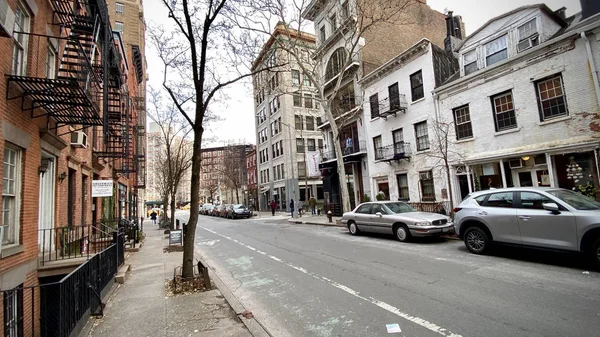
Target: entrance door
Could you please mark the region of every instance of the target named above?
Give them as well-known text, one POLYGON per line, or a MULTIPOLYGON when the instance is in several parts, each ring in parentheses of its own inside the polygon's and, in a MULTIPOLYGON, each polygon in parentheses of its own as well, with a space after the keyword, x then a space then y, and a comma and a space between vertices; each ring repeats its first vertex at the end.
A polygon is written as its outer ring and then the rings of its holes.
POLYGON ((39 175, 39 199, 38 222, 38 242, 40 252, 49 252, 53 250, 53 236, 52 230, 54 227, 54 214, 55 192, 55 157, 45 153, 42 153, 42 160, 47 161, 47 169, 45 173, 39 175))
POLYGON ((540 169, 533 169, 513 171, 514 172, 513 177, 518 187, 535 187, 550 186, 547 169, 542 168, 540 169))
POLYGON ((534 185, 534 181, 532 177, 531 171, 526 171, 522 172, 518 172, 518 178, 519 186, 522 187, 533 187, 534 185))

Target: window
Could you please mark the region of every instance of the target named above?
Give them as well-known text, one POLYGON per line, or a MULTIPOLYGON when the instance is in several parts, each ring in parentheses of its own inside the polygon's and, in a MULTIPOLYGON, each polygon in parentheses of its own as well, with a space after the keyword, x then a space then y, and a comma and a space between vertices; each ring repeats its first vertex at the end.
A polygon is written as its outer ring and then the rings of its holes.
POLYGON ((375 160, 379 160, 382 159, 383 156, 381 148, 382 148, 382 137, 380 136, 378 136, 373 138, 373 142, 375 153, 375 160))
POLYGON ((311 131, 315 129, 314 124, 314 118, 309 116, 307 116, 306 119, 306 130, 311 130, 311 131))
POLYGON ((381 213, 382 214, 387 214, 387 211, 384 210, 381 204, 372 204, 371 207, 370 213, 373 214, 381 213))
POLYGON ((315 145, 315 139, 307 139, 307 143, 308 151, 314 151, 316 150, 315 145))
POLYGON ((312 85, 312 84, 309 77, 306 75, 304 75, 303 78, 303 86, 306 87, 311 87, 312 85))
POLYGON ((486 65, 489 66, 507 58, 508 57, 507 48, 507 36, 505 35, 501 37, 494 40, 485 45, 486 51, 486 65))
POLYGON ((26 67, 28 47, 28 35, 25 33, 29 33, 30 29, 30 15, 23 5, 19 3, 16 8, 15 13, 15 17, 13 38, 14 42, 13 53, 13 60, 12 73, 13 75, 24 76, 26 75, 26 67))
POLYGON ((517 46, 517 51, 520 52, 526 50, 539 44, 539 38, 536 25, 536 19, 534 18, 528 22, 518 28, 519 42, 517 46))
POLYGON ((323 149, 323 139, 319 139, 317 140, 318 142, 318 149, 323 149))
POLYGON ((23 290, 22 284, 10 290, 4 291, 3 301, 4 323, 4 336, 11 337, 19 337, 23 336, 23 290))
POLYGON ((118 14, 124 14, 124 4, 122 3, 117 3, 119 2, 115 3, 115 12, 118 14))
POLYGON ((366 214, 370 214, 370 211, 372 204, 365 204, 361 206, 356 210, 356 213, 366 214))
POLYGON ((306 175, 306 167, 304 162, 298 162, 298 173, 299 177, 305 177, 306 175))
POLYGON ((319 126, 323 124, 322 122, 322 118, 321 117, 317 117, 316 119, 316 123, 318 127, 319 126))
POLYGON ((332 16, 329 19, 331 25, 331 29, 332 33, 336 31, 337 27, 337 23, 335 11, 332 16))
POLYGON ((308 94, 304 94, 305 106, 307 108, 313 109, 313 100, 312 95, 308 94))
POLYGON ((298 130, 303 130, 303 123, 302 116, 296 115, 295 118, 295 129, 298 130))
POLYGON ((405 153, 404 149, 403 130, 404 129, 398 129, 393 131, 392 130, 392 134, 394 145, 394 154, 405 153))
POLYGON ((371 118, 377 118, 379 115, 379 103, 378 94, 373 94, 375 95, 371 95, 369 99, 370 102, 371 118))
POLYGON ((297 153, 304 153, 304 139, 302 138, 297 138, 296 141, 296 149, 297 153))
POLYGON ((466 106, 455 108, 453 112, 454 116, 456 136, 457 140, 465 139, 473 137, 472 125, 470 118, 469 106, 467 104, 466 106))
POLYGON ((296 86, 299 86, 300 84, 300 72, 297 70, 293 70, 291 71, 292 79, 292 84, 296 86))
POLYGON ((410 74, 411 93, 412 97, 412 101, 415 101, 420 99, 424 97, 424 93, 422 76, 422 72, 421 70, 411 75, 410 74))
POLYGON ((56 76, 56 52, 53 45, 49 42, 48 45, 47 49, 46 68, 46 77, 50 79, 54 79, 56 76))
POLYGON ((333 52, 326 66, 325 81, 329 81, 335 76, 339 75, 346 60, 347 56, 347 52, 344 47, 340 47, 333 52))
POLYGON ((477 54, 477 50, 473 50, 463 55, 463 60, 464 74, 465 76, 470 74, 478 70, 478 66, 477 61, 478 59, 477 54))
POLYGON ((321 43, 325 42, 326 38, 326 34, 325 25, 324 25, 320 27, 319 33, 320 41, 321 43))
POLYGON ((420 172, 419 174, 421 191, 422 195, 422 201, 435 201, 435 192, 433 176, 432 171, 427 171, 425 172, 420 172))
POLYGON ((114 31, 122 33, 124 30, 124 24, 123 22, 115 21, 115 26, 114 31))
POLYGON ((293 94, 293 106, 296 107, 302 107, 302 99, 301 94, 296 92, 296 93, 293 94))
POLYGON ((396 110, 400 108, 400 98, 399 94, 398 83, 397 82, 392 85, 388 87, 388 97, 390 106, 389 107, 390 110, 396 110))
POLYGON ((554 203, 554 201, 549 198, 538 193, 530 192, 520 192, 521 196, 521 208, 530 209, 536 209, 543 210, 543 203, 554 203))
POLYGON ((349 6, 348 2, 350 1, 345 1, 341 6, 341 15, 344 20, 348 18, 350 14, 349 6))
POLYGON ((484 206, 491 207, 495 207, 512 208, 513 200, 513 192, 505 192, 503 193, 494 193, 489 196, 484 206))
POLYGON ((398 187, 399 199, 405 201, 409 200, 409 191, 407 174, 398 174, 397 177, 397 183, 398 187))
POLYGON ((2 224, 4 226, 2 241, 3 244, 19 244, 19 219, 21 184, 21 155, 22 151, 16 147, 5 143, 4 156, 4 170, 3 175, 2 198, 3 205, 2 210, 2 224))
POLYGON ((496 131, 501 131, 517 127, 516 115, 515 114, 513 100, 511 92, 507 92, 492 97, 492 103, 496 127, 496 131))
POLYGON ((536 84, 536 88, 538 96, 538 104, 540 112, 540 117, 541 121, 555 117, 568 115, 567 106, 563 88, 562 76, 558 75, 550 78, 539 81, 536 84))
POLYGON ((421 151, 429 149, 428 130, 426 121, 424 121, 419 123, 415 124, 415 128, 416 142, 417 151, 421 151))

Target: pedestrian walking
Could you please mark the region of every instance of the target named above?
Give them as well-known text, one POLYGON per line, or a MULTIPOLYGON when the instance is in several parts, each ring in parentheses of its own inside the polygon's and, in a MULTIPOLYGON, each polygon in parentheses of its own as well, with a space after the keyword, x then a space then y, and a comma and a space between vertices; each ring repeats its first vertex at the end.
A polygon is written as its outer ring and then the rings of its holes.
POLYGON ((309 206, 311 207, 312 215, 315 215, 316 213, 316 208, 317 202, 315 198, 313 197, 312 196, 309 200, 309 206))
POLYGON ((290 207, 291 215, 293 218, 294 210, 294 201, 292 198, 290 202, 290 207))
POLYGON ((304 205, 302 200, 299 200, 298 205, 298 212, 300 218, 302 216, 303 208, 304 205))
POLYGON ((151 214, 150 213, 150 217, 153 223, 153 225, 156 225, 157 215, 157 213, 153 210, 151 214))
POLYGON ((275 215, 275 211, 277 206, 277 202, 276 204, 275 200, 272 200, 270 204, 271 209, 273 217, 275 215))

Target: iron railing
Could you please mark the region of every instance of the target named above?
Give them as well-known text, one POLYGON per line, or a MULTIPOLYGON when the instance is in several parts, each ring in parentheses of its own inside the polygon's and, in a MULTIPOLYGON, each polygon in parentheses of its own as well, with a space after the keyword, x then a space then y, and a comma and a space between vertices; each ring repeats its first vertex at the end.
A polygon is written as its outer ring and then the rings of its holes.
POLYGON ((418 211, 425 212, 439 213, 440 214, 449 215, 451 211, 450 206, 450 201, 440 201, 438 202, 408 202, 409 205, 414 208, 418 211))
POLYGON ((385 146, 375 149, 375 160, 390 161, 410 158, 412 154, 412 149, 411 151, 410 143, 406 142, 400 142, 385 146))
POLYGON ((66 337, 76 335, 80 332, 90 315, 102 316, 102 297, 112 285, 119 265, 118 254, 119 248, 117 244, 113 244, 86 261, 73 271, 57 282, 25 287, 19 287, 8 290, 0 291, 0 296, 5 299, 17 299, 11 303, 18 314, 14 317, 7 315, 0 315, 2 326, 8 327, 18 336, 66 337))

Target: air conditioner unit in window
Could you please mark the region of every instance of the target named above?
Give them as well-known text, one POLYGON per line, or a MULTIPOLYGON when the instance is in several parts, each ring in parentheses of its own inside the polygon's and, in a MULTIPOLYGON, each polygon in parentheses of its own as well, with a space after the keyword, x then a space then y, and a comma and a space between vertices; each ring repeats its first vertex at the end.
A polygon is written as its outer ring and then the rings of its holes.
POLYGON ((522 168, 523 166, 521 158, 517 158, 513 159, 510 159, 509 162, 509 167, 512 169, 522 168))
POLYGON ((517 46, 518 52, 521 52, 538 45, 539 43, 539 36, 535 35, 519 42, 517 46))
POLYGON ((87 135, 82 131, 75 131, 71 133, 71 146, 76 147, 87 148, 88 144, 87 139, 87 135))
POLYGON ((431 176, 431 171, 426 171, 428 172, 420 172, 419 174, 419 178, 422 180, 428 180, 432 179, 431 176))
POLYGON ((6 0, 0 0, 0 36, 5 37, 12 37, 12 34, 15 21, 15 15, 8 4, 6 0))

